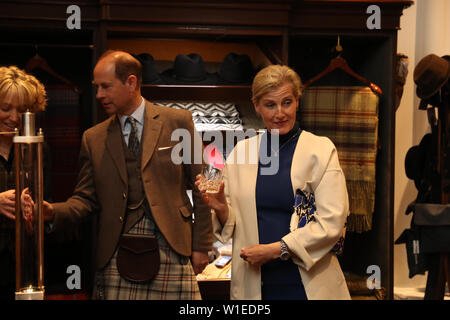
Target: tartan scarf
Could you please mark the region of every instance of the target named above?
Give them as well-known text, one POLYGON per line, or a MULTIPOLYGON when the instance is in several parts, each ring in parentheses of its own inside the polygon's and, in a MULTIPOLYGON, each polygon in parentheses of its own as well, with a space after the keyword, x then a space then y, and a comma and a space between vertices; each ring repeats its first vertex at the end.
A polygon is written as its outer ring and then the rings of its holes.
POLYGON ((347 231, 360 233, 372 229, 372 219, 375 202, 375 188, 376 184, 375 177, 378 131, 378 107, 379 97, 367 87, 337 87, 325 86, 323 87, 308 87, 304 92, 302 98, 302 104, 300 108, 300 121, 301 127, 317 135, 329 137, 335 145, 338 152, 340 164, 345 176, 349 196, 350 214, 348 220, 347 231))

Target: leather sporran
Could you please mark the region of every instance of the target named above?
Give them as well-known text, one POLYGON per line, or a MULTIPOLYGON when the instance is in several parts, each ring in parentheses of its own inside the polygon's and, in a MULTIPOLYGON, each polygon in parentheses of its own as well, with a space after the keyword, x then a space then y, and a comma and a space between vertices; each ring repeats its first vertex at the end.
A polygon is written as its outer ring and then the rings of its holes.
POLYGON ((160 265, 160 258, 158 242, 155 236, 151 235, 122 234, 119 241, 119 245, 117 257, 117 268, 121 276, 127 280, 140 283, 151 281, 159 271, 160 265))

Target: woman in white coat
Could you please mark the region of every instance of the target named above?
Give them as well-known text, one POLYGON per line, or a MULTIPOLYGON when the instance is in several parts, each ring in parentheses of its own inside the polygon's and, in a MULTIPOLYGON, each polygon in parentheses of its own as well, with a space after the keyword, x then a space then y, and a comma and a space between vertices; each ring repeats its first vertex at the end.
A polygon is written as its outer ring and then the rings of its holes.
MULTIPOLYGON (((224 180, 218 193, 212 194, 201 190, 204 201, 211 207, 215 236, 224 243, 233 237, 231 291, 231 299, 351 299, 337 258, 332 249, 343 234, 346 219, 349 213, 347 192, 344 175, 339 164, 336 148, 328 138, 316 136, 309 132, 300 129, 295 119, 301 92, 301 82, 296 72, 286 66, 273 65, 263 69, 255 76, 252 88, 252 101, 267 130, 264 134, 240 141, 229 155, 224 172, 224 180), (298 189, 315 197, 314 219, 301 228, 296 228, 298 222, 291 219, 295 195, 298 189), (276 163, 277 170, 268 170, 276 163), (252 160, 256 152, 258 161, 252 160), (279 138, 279 144, 273 142, 279 138)), ((200 176, 197 176, 196 187, 200 185, 200 176)))

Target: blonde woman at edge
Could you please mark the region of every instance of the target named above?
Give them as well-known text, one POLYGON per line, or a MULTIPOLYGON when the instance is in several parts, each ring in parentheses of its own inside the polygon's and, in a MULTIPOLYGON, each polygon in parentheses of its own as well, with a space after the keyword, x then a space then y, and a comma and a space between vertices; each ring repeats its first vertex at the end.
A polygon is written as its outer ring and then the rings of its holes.
MULTIPOLYGON (((231 290, 231 299, 295 300, 332 299, 350 299, 350 295, 336 255, 330 251, 343 233, 345 222, 349 212, 347 191, 344 175, 340 166, 336 149, 330 139, 317 136, 300 128, 296 120, 296 113, 299 103, 301 83, 299 75, 287 66, 272 65, 263 69, 255 76, 252 86, 252 100, 255 110, 265 123, 267 139, 256 136, 239 142, 228 157, 222 184, 219 193, 213 194, 200 190, 204 201, 212 210, 215 237, 224 243, 233 238, 231 290), (314 193, 316 202, 315 219, 302 228, 290 232, 290 224, 296 189, 314 193), (279 161, 278 171, 273 175, 262 174, 261 170, 265 165, 259 160, 256 164, 231 161, 240 151, 248 152, 254 140, 267 142, 267 148, 259 148, 257 159, 261 159, 261 149, 269 150, 271 158, 279 161), (275 151, 271 145, 271 134, 279 134, 279 144, 275 151)), ((200 175, 195 183, 199 189, 200 175)))
POLYGON ((0 176, 0 300, 10 300, 14 299, 15 286, 15 257, 14 253, 15 215, 15 181, 13 139, 14 129, 21 127, 21 113, 28 110, 32 112, 37 113, 44 110, 47 102, 45 89, 42 83, 38 81, 35 77, 14 66, 8 67, 0 67, 0 176))

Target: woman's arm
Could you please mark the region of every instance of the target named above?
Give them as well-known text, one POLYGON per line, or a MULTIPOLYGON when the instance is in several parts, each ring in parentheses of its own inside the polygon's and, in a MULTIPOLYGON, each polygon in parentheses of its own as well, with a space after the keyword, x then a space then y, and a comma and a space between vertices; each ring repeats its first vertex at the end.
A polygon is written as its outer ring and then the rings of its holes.
POLYGON ((252 265, 256 266, 260 266, 272 260, 279 258, 281 254, 281 245, 279 241, 273 243, 267 244, 260 244, 251 246, 247 248, 242 248, 241 250, 240 257, 252 265))
POLYGON ((220 185, 219 192, 214 194, 206 193, 206 190, 201 190, 200 185, 201 179, 201 175, 197 175, 196 179, 195 186, 200 192, 203 200, 211 209, 214 236, 218 240, 225 243, 233 236, 235 223, 235 217, 232 209, 230 205, 230 201, 227 180, 227 169, 224 167, 223 174, 223 180, 220 185))
POLYGON ((224 181, 221 182, 220 187, 218 193, 208 193, 200 187, 202 178, 200 174, 196 176, 196 180, 195 184, 196 188, 200 191, 203 200, 210 208, 214 210, 222 226, 225 225, 229 215, 228 205, 226 199, 224 191, 224 181))
POLYGON ((327 158, 325 171, 318 181, 313 191, 315 196, 316 204, 316 210, 314 215, 314 219, 302 228, 297 229, 283 237, 282 239, 290 250, 293 261, 300 266, 308 270, 319 260, 331 250, 343 233, 344 227, 349 211, 348 197, 345 178, 339 163, 336 149, 334 147, 329 157, 327 158))

